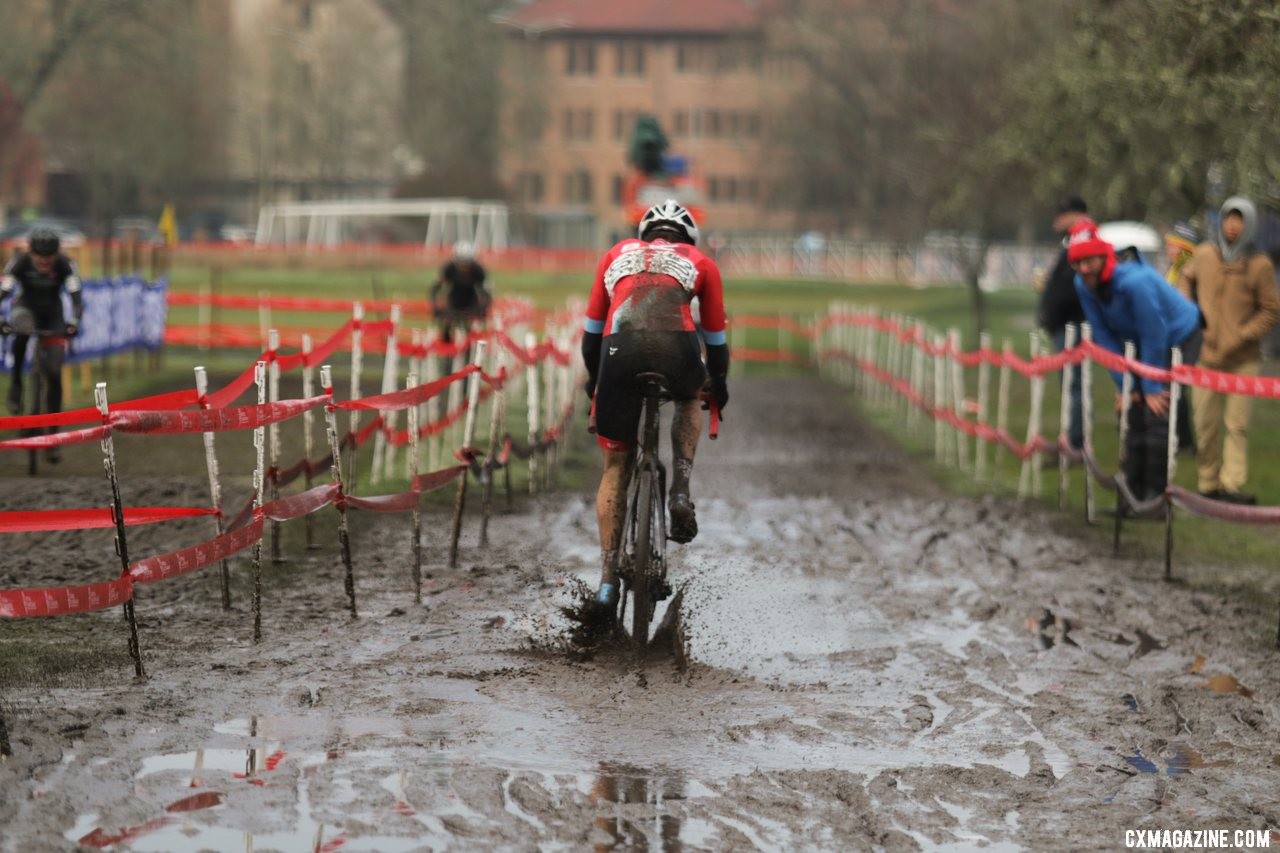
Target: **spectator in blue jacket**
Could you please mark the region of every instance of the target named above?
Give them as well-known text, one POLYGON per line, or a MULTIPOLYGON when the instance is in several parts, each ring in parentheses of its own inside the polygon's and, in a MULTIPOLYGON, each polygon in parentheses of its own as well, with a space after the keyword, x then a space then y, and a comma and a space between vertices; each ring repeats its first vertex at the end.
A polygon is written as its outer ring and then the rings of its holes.
MULTIPOLYGON (((1166 283, 1159 273, 1141 258, 1118 262, 1112 245, 1101 239, 1095 223, 1086 217, 1071 228, 1067 243, 1068 258, 1076 274, 1074 283, 1086 320, 1091 324, 1095 344, 1121 355, 1126 341, 1135 343, 1139 362, 1164 369, 1169 366, 1172 347, 1180 347, 1185 364, 1195 364, 1202 341, 1202 320, 1199 308, 1166 283)), ((1167 485, 1167 454, 1170 396, 1167 384, 1137 376, 1133 391, 1124 473, 1131 490, 1140 501, 1163 493, 1167 485)), ((1111 372, 1118 389, 1122 388, 1123 373, 1111 372)), ((1123 401, 1117 393, 1117 409, 1123 401)))

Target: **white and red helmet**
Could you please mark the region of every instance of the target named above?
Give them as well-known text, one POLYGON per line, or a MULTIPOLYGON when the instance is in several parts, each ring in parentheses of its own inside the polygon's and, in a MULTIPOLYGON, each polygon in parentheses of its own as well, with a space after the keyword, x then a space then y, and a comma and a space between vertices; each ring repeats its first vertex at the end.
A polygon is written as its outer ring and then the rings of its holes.
POLYGON ((637 235, 641 240, 649 229, 659 226, 669 226, 684 233, 693 245, 698 244, 699 230, 696 222, 690 212, 673 199, 668 199, 649 208, 642 217, 637 227, 637 235))

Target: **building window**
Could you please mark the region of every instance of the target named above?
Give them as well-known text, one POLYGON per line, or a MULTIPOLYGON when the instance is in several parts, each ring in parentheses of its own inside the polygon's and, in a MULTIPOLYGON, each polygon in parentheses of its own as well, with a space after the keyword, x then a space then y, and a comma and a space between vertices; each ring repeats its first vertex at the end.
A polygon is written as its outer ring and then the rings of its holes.
POLYGON ((689 132, 689 116, 687 111, 682 110, 675 113, 673 123, 674 135, 679 136, 687 136, 689 132))
POLYGON ((537 172, 522 172, 517 175, 516 189, 518 198, 522 201, 530 203, 538 203, 542 201, 544 196, 544 179, 542 174, 537 172))
POLYGON ((720 179, 713 176, 708 178, 707 182, 708 198, 711 201, 720 201, 720 179))
POLYGON ((612 202, 615 204, 621 204, 625 179, 620 175, 614 175, 612 179, 612 202))
POLYGON ((587 141, 593 137, 594 129, 594 112, 589 109, 566 109, 562 115, 562 130, 563 138, 568 141, 587 141))
POLYGON ((645 45, 641 42, 620 41, 616 46, 616 72, 618 76, 643 76, 645 69, 645 45))
POLYGON ((718 110, 705 110, 703 116, 703 130, 705 135, 713 138, 721 136, 721 116, 718 110))
POLYGON ((564 176, 563 193, 565 203, 572 204, 591 204, 593 192, 591 175, 586 169, 579 169, 564 176))
POLYGON ((596 71, 596 44, 590 41, 572 40, 566 44, 566 74, 571 75, 594 75, 596 71))

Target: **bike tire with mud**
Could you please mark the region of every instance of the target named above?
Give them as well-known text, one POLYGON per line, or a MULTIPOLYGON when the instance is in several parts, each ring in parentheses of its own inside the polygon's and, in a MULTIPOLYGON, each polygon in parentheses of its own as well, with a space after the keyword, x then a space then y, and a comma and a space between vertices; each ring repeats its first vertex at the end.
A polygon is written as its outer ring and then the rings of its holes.
POLYGON ((637 474, 639 479, 635 509, 636 534, 631 583, 632 589, 632 639, 637 649, 643 649, 647 645, 649 626, 653 608, 651 583, 652 555, 654 472, 647 464, 637 474))

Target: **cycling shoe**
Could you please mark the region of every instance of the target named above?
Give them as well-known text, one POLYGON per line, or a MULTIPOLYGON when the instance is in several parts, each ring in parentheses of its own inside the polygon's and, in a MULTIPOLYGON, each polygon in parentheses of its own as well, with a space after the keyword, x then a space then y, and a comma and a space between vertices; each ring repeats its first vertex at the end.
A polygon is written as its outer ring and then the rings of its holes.
POLYGON ((670 498, 669 509, 671 522, 668 538, 674 542, 682 544, 690 542, 696 537, 698 530, 694 506, 687 494, 679 493, 673 493, 670 498))
POLYGON ((611 608, 616 606, 619 598, 619 588, 617 584, 613 583, 602 583, 599 588, 596 594, 596 603, 602 606, 611 608))

